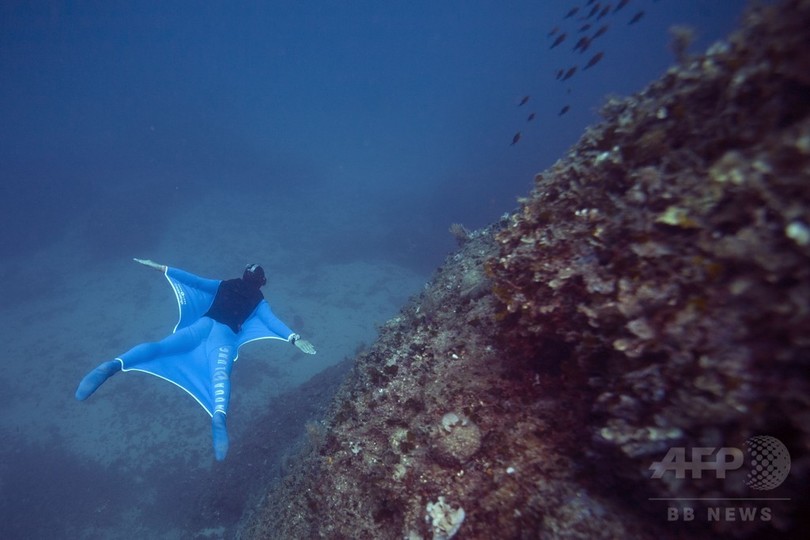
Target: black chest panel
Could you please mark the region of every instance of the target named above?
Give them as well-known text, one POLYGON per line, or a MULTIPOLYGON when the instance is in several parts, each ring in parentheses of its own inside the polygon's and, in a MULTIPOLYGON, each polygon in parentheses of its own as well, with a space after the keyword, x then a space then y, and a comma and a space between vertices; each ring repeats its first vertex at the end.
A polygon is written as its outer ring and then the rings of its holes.
POLYGON ((205 316, 230 327, 234 333, 238 333, 243 323, 263 298, 260 289, 246 284, 241 278, 222 281, 213 302, 205 316))

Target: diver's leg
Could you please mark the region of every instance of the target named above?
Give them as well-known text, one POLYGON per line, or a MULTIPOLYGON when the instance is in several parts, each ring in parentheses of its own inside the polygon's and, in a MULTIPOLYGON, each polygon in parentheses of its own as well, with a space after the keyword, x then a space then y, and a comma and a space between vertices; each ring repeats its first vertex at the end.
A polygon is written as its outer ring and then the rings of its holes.
POLYGON ((85 400, 93 393, 110 377, 121 370, 122 365, 119 359, 115 359, 101 364, 85 376, 80 383, 76 391, 75 396, 77 400, 85 400))
POLYGON ((209 336, 209 343, 214 346, 208 352, 209 367, 211 374, 211 381, 214 406, 212 417, 212 435, 215 458, 219 461, 224 459, 228 451, 229 441, 226 426, 226 416, 231 392, 230 381, 230 372, 236 352, 236 348, 234 344, 235 335, 225 325, 215 324, 209 336))
POLYGON ((175 354, 191 349, 199 343, 201 339, 205 337, 213 324, 212 320, 208 318, 202 318, 188 327, 168 336, 159 342, 141 344, 134 347, 116 359, 102 363, 83 378, 78 387, 75 396, 77 400, 85 400, 97 390, 105 381, 124 367, 130 368, 135 365, 152 359, 159 355, 166 354, 175 354))
MULTIPOLYGON (((230 382, 229 375, 230 367, 226 370, 215 371, 213 375, 212 380, 214 399, 214 409, 212 419, 212 433, 215 458, 219 461, 224 459, 228 451, 229 441, 226 426, 226 416, 230 395, 230 382)), ((230 365, 232 362, 232 356, 229 355, 224 358, 230 365)))
POLYGON ((229 446, 229 440, 226 427, 226 417, 225 413, 215 412, 212 418, 212 435, 215 458, 218 461, 223 461, 227 454, 229 446))
POLYGON ((151 342, 139 344, 120 356, 124 369, 130 369, 141 363, 152 360, 159 356, 174 355, 189 351, 200 344, 208 335, 214 322, 210 318, 204 317, 188 326, 174 333, 157 342, 151 342))
POLYGON ((217 348, 214 352, 212 376, 212 387, 214 398, 214 409, 212 419, 212 433, 215 458, 219 461, 224 460, 228 450, 229 442, 226 426, 226 417, 230 396, 230 371, 233 360, 233 346, 223 346, 217 348))

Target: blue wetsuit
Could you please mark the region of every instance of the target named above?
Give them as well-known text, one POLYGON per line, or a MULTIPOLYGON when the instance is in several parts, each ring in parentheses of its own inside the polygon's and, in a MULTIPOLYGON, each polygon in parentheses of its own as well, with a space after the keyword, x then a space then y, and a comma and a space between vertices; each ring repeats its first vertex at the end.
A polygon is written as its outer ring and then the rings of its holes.
POLYGON ((172 334, 158 342, 140 344, 110 362, 103 363, 84 378, 76 392, 76 399, 85 400, 108 378, 119 370, 147 372, 169 381, 186 391, 212 416, 215 454, 218 460, 224 458, 228 446, 225 421, 230 395, 230 373, 240 347, 246 343, 260 339, 275 339, 290 341, 296 334, 274 315, 258 287, 247 285, 240 279, 224 281, 203 278, 177 268, 167 268, 165 275, 175 293, 180 313, 179 320, 172 334))

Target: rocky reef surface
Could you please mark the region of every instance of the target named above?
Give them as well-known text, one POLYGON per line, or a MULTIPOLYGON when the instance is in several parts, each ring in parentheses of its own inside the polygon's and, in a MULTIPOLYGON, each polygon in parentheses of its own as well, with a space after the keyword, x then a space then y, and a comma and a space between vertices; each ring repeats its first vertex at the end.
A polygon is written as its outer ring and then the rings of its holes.
POLYGON ((536 178, 535 188, 517 211, 485 229, 471 233, 453 228, 464 245, 442 265, 424 291, 382 328, 378 342, 359 356, 322 423, 310 428, 311 444, 283 481, 269 493, 239 536, 247 538, 634 538, 799 536, 807 527, 810 432, 810 38, 810 0, 791 0, 749 10, 739 31, 699 56, 684 57, 660 79, 635 96, 606 101, 603 122, 589 129, 568 154, 536 178), (741 449, 758 434, 776 438, 790 451, 790 474, 772 491, 753 490, 751 465, 717 449, 741 449), (709 448, 701 474, 689 474, 693 448, 709 448), (672 460, 671 448, 686 448, 686 458, 672 460), (653 479, 655 461, 666 471, 653 479), (742 502, 742 498, 781 499, 742 502))

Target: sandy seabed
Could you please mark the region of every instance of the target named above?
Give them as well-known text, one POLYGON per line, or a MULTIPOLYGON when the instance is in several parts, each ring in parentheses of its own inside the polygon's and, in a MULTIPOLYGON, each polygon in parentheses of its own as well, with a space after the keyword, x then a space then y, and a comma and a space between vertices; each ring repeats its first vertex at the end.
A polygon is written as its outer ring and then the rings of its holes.
MULTIPOLYGON (((88 256, 87 239, 67 232, 64 240, 43 251, 0 262, 5 297, 13 299, 0 313, 5 350, 6 400, 0 424, 5 435, 0 451, 6 457, 0 468, 0 505, 17 516, 2 527, 4 539, 57 532, 79 538, 190 537, 196 532, 144 520, 140 507, 159 496, 160 484, 155 479, 163 463, 182 463, 192 475, 206 474, 213 467, 209 417, 190 396, 162 380, 143 373, 118 373, 84 403, 74 400, 75 387, 85 372, 141 342, 158 340, 170 332, 177 320, 177 304, 165 278, 125 257, 112 259, 88 256), (107 500, 95 486, 106 486, 112 476, 128 500, 107 500), (60 477, 65 469, 75 466, 80 472, 60 477), (72 466, 58 465, 66 459, 72 466)), ((277 316, 319 348, 317 356, 306 356, 288 344, 270 340, 245 346, 233 371, 233 388, 228 420, 232 452, 257 416, 266 412, 267 401, 349 356, 376 337, 376 326, 395 314, 407 298, 422 288, 426 276, 384 261, 331 261, 318 259, 320 224, 311 231, 296 215, 295 207, 268 209, 259 199, 213 197, 200 199, 172 216, 159 243, 149 252, 132 253, 132 257, 147 258, 205 276, 223 278, 238 277, 245 263, 260 262, 269 274, 264 293, 277 316), (207 220, 199 216, 235 216, 239 218, 207 220)))

